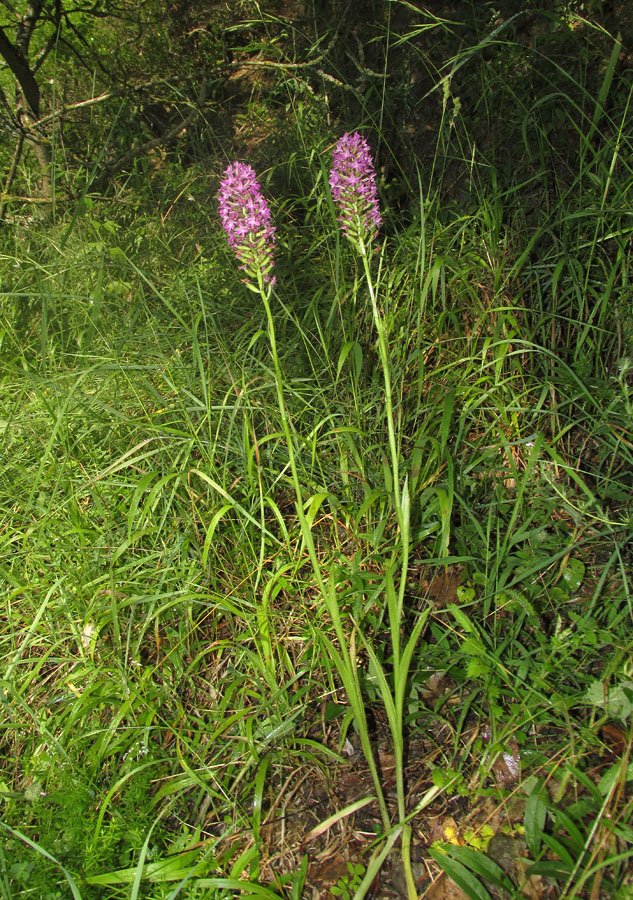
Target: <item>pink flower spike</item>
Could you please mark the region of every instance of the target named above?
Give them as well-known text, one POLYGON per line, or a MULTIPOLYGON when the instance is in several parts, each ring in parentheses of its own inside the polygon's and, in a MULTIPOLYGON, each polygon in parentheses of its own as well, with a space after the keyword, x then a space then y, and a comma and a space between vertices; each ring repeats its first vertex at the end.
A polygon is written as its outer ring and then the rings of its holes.
POLYGON ((339 210, 338 219, 345 234, 355 244, 368 243, 375 238, 381 225, 381 216, 379 208, 375 170, 369 144, 358 132, 344 134, 338 141, 333 154, 333 163, 329 181, 332 197, 339 210))
POLYGON ((254 169, 250 165, 234 162, 225 169, 218 194, 219 213, 230 247, 246 272, 254 280, 260 271, 264 282, 272 286, 276 279, 270 274, 274 264, 275 229, 272 220, 272 215, 267 202, 261 192, 254 169))

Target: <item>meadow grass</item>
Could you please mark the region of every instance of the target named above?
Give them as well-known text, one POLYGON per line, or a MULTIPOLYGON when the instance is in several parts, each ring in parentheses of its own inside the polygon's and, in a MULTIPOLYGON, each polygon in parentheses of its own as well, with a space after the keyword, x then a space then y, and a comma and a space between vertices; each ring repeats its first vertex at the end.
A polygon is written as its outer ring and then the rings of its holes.
MULTIPOLYGON (((597 95, 552 64, 539 72, 556 83, 556 113, 507 80, 507 140, 523 140, 524 167, 512 171, 499 148, 480 159, 475 125, 455 108, 457 71, 478 64, 482 46, 451 60, 432 165, 398 175, 408 209, 385 206, 381 244, 369 263, 385 343, 379 345, 363 263, 340 236, 326 182, 332 133, 308 147, 299 120, 293 161, 271 170, 265 187, 279 225, 275 289, 267 309, 244 285, 205 194, 161 220, 141 205, 112 214, 88 198, 77 213, 37 228, 7 224, 1 247, 0 569, 5 597, 1 642, 0 897, 27 898, 301 897, 334 882, 333 895, 362 898, 382 876, 382 896, 416 896, 424 891, 423 873, 447 872, 469 896, 628 897, 631 849, 631 521, 633 324, 629 281, 631 156, 629 93, 616 72, 617 41, 612 41, 597 95), (505 868, 486 847, 504 832, 523 861, 505 868), (575 149, 561 148, 553 128, 575 134, 575 149), (405 887, 396 887, 397 857, 405 849, 405 887), (325 876, 327 858, 341 862, 325 876), (273 328, 279 360, 270 355, 273 328)), ((504 74, 483 61, 479 115, 496 119, 484 88, 504 74)), ((369 100, 363 114, 377 131, 369 100)))

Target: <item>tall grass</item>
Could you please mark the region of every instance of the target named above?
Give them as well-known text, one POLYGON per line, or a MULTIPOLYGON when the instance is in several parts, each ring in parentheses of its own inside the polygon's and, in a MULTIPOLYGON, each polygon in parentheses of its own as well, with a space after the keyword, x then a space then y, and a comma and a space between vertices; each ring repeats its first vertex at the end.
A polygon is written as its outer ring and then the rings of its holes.
MULTIPOLYGON (((385 895, 394 888, 403 835, 408 896, 423 893, 419 856, 448 873, 472 897, 488 897, 496 883, 522 897, 540 885, 562 897, 626 896, 631 856, 630 747, 631 496, 630 135, 630 92, 619 63, 621 44, 583 25, 574 45, 603 59, 597 90, 536 43, 529 51, 506 31, 482 34, 434 74, 435 93, 405 100, 439 110, 432 145, 416 171, 403 160, 384 185, 386 237, 372 270, 341 241, 324 181, 335 127, 322 120, 316 133, 297 115, 294 154, 268 174, 279 227, 278 288, 268 309, 242 286, 206 194, 197 196, 195 223, 182 207, 161 222, 139 204, 133 217, 91 209, 42 228, 6 227, 1 252, 0 572, 5 600, 1 641, 0 897, 160 898, 233 896, 298 898, 331 882, 350 896, 365 897, 381 868, 385 895), (484 846, 487 820, 507 828, 526 864, 506 870, 484 846), (323 859, 338 855, 363 867, 326 877, 323 859), (429 841, 433 818, 445 829, 429 841)), ((390 82, 382 98, 370 86, 354 107, 384 160, 400 158, 390 133, 390 82)), ((412 28, 388 36, 412 65, 422 51, 412 28)), ((450 47, 448 26, 436 32, 450 47)))

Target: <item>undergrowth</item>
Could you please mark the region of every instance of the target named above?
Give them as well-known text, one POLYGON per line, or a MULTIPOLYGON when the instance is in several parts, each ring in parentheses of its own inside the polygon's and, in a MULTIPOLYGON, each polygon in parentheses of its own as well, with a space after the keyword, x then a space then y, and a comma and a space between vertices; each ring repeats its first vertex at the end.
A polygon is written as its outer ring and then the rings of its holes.
POLYGON ((633 326, 629 278, 631 173, 629 58, 619 40, 579 18, 564 37, 588 65, 563 67, 548 50, 560 27, 538 17, 529 40, 506 27, 481 32, 468 48, 450 54, 452 26, 422 16, 381 30, 385 67, 392 49, 406 74, 426 50, 422 38, 432 27, 445 61, 428 56, 423 94, 409 80, 378 87, 368 60, 367 91, 331 101, 306 99, 286 139, 292 149, 263 179, 278 226, 277 290, 271 302, 300 487, 322 579, 337 601, 344 643, 328 618, 300 525, 263 305, 241 282, 210 201, 225 161, 214 162, 208 185, 200 160, 180 173, 192 197, 157 217, 138 184, 120 208, 87 196, 53 222, 26 225, 18 218, 4 226, 1 251, 0 566, 4 596, 1 642, 0 896, 53 898, 302 897, 331 885, 335 896, 405 896, 394 853, 386 857, 381 889, 366 879, 387 841, 360 745, 370 741, 390 814, 394 814, 397 774, 403 775, 417 892, 441 868, 470 896, 624 898, 631 889, 631 522, 633 326), (402 576, 380 357, 361 263, 339 235, 326 182, 333 139, 361 124, 382 161, 384 230, 372 263, 387 338, 399 466, 410 500, 410 554, 402 576), (404 597, 399 633, 403 640, 425 619, 406 683, 401 774, 385 715, 381 681, 393 677, 394 645, 387 602, 392 589, 404 597), (394 125, 396 92, 410 111, 434 109, 432 136, 417 161, 396 143, 420 140, 394 125), (345 649, 364 701, 365 723, 355 715, 328 647, 345 649), (513 843, 510 865, 486 849, 502 833, 513 843))

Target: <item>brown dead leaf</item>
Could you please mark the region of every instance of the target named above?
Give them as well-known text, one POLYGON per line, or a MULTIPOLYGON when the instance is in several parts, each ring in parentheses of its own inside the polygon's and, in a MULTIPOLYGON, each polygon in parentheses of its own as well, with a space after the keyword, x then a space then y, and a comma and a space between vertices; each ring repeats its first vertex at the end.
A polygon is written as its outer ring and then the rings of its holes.
POLYGON ((495 760, 492 767, 495 780, 498 787, 503 788, 509 788, 514 786, 518 783, 520 771, 520 764, 519 760, 510 754, 504 753, 495 760))
POLYGON ((341 853, 336 853, 335 855, 322 861, 314 860, 310 862, 308 875, 310 882, 319 887, 328 886, 336 884, 341 878, 349 874, 346 861, 341 853))
POLYGON ((526 871, 531 862, 522 858, 518 858, 515 862, 515 874, 516 882, 521 888, 521 895, 528 900, 542 900, 545 896, 545 890, 542 877, 538 875, 534 875, 526 878, 526 871))
POLYGON ((381 767, 383 771, 388 770, 395 768, 395 758, 394 754, 385 751, 379 748, 378 753, 379 762, 381 767))
POLYGON ((520 755, 518 745, 516 739, 512 737, 508 740, 506 750, 497 757, 492 765, 492 769, 495 780, 497 784, 500 788, 508 788, 513 787, 518 783, 520 776, 520 755))
POLYGON ((527 852, 525 840, 521 837, 515 837, 498 831, 488 844, 487 854, 511 879, 520 888, 521 896, 527 900, 542 900, 546 895, 542 877, 537 875, 526 877, 527 868, 532 864, 525 856, 527 852))
POLYGON ((424 900, 469 900, 468 896, 446 875, 442 874, 428 889, 423 896, 424 900))
POLYGON ((462 580, 461 571, 453 571, 449 568, 444 572, 435 576, 430 583, 426 582, 422 585, 436 609, 443 609, 449 604, 457 603, 457 589, 461 586, 462 580))
POLYGON ((455 844, 461 844, 464 842, 458 836, 459 831, 455 819, 451 816, 447 816, 440 819, 436 819, 431 826, 429 838, 431 843, 438 841, 448 842, 455 844))
POLYGON ((600 731, 602 739, 607 746, 609 753, 616 757, 620 757, 624 755, 627 747, 628 741, 626 734, 620 728, 612 724, 608 723, 603 725, 600 731))
POLYGON ((336 782, 335 789, 338 796, 342 798, 347 802, 352 802, 367 794, 367 786, 365 781, 360 774, 352 770, 342 772, 336 782))
POLYGON ((454 685, 454 681, 442 671, 436 671, 429 677, 422 690, 422 696, 427 702, 445 695, 454 685))

